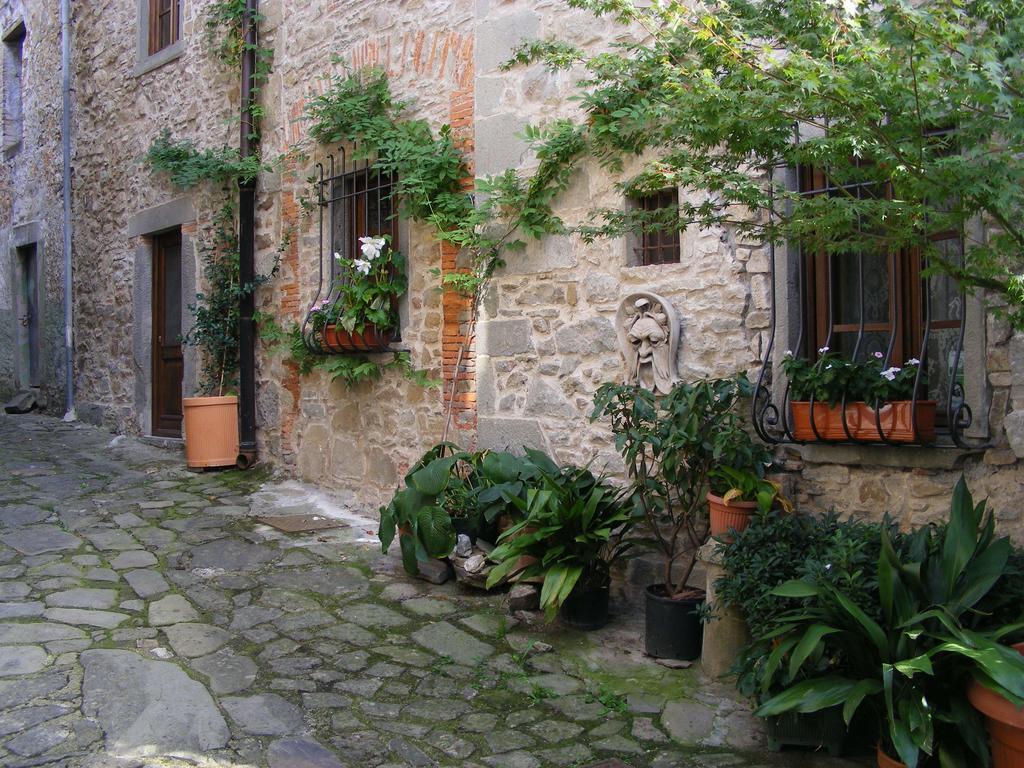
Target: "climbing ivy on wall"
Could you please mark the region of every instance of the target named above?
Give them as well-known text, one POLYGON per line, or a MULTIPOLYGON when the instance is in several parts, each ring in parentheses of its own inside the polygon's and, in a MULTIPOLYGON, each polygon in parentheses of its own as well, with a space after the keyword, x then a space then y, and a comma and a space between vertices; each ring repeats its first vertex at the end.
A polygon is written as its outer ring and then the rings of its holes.
MULTIPOLYGON (((468 267, 440 275, 442 286, 472 298, 467 339, 473 339, 481 298, 495 270, 504 264, 507 253, 525 249, 525 239, 566 232, 568 228, 552 209, 553 199, 568 186, 573 170, 586 150, 585 131, 568 121, 556 121, 544 128, 529 128, 525 136, 539 164, 530 175, 511 168, 500 175, 476 180, 474 193, 465 188, 470 169, 449 125, 444 125, 435 133, 427 121, 408 116, 410 103, 394 98, 385 72, 375 67, 333 77, 328 88, 306 106, 311 138, 325 145, 352 144, 358 159, 371 159, 373 168, 396 178, 392 194, 403 216, 431 225, 439 241, 453 244, 467 256, 468 267)), ((463 341, 458 360, 465 358, 469 341, 463 341)), ((442 440, 447 438, 448 418, 442 440)), ((457 375, 452 381, 453 395, 457 375)))

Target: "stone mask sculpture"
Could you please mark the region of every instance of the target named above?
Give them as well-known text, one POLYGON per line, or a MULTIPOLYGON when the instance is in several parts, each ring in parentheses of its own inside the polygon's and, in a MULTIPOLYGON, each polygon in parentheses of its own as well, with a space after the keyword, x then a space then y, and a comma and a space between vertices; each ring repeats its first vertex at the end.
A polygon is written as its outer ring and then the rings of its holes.
POLYGON ((676 363, 679 340, 679 323, 674 309, 667 300, 653 293, 642 292, 629 295, 621 302, 616 318, 617 333, 626 368, 625 383, 638 385, 652 390, 657 394, 668 394, 679 379, 676 369, 676 363))

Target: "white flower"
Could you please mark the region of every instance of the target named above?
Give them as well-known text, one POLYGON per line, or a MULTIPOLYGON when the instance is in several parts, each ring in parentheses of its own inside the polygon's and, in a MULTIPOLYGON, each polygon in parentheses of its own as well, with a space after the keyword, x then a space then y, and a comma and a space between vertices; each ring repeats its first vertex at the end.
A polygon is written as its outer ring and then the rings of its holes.
POLYGON ((915 358, 911 358, 906 361, 905 365, 919 365, 921 361, 915 358))
POLYGON ((893 381, 896 375, 901 369, 895 366, 883 371, 879 374, 884 377, 889 381, 893 381))
POLYGON ((334 255, 334 259, 339 263, 343 261, 343 257, 341 253, 335 251, 334 255))
POLYGON ((359 238, 361 245, 361 251, 363 255, 367 260, 372 261, 380 256, 386 242, 383 238, 377 238, 368 236, 359 238))
POLYGON ((829 351, 830 347, 828 346, 824 346, 818 350, 819 354, 824 354, 829 351))
POLYGON ((784 352, 784 356, 787 357, 792 357, 793 355, 792 351, 791 350, 787 350, 784 352))
POLYGON ((371 262, 366 260, 356 258, 358 259, 353 259, 353 265, 356 271, 364 275, 368 274, 371 268, 371 262))

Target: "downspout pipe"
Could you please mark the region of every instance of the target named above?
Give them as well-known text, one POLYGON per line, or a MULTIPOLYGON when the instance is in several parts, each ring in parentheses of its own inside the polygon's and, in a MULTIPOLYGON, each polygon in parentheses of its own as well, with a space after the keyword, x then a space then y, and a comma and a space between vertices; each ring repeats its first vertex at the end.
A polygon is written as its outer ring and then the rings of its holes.
POLYGON ((61 31, 62 116, 61 140, 62 144, 63 200, 62 226, 63 232, 63 270, 65 362, 65 391, 66 409, 63 421, 76 421, 73 375, 73 312, 71 183, 71 6, 71 0, 60 0, 61 31))
MULTIPOLYGON (((256 428, 255 340, 255 290, 244 290, 240 295, 239 362, 239 399, 240 421, 238 467, 244 469, 254 465, 257 457, 256 428)), ((250 110, 254 103, 257 34, 256 23, 258 0, 246 0, 243 17, 244 45, 241 64, 240 154, 243 159, 253 156, 255 149, 255 127, 250 110)), ((253 287, 255 282, 255 205, 256 178, 239 179, 239 237, 240 285, 253 287)))

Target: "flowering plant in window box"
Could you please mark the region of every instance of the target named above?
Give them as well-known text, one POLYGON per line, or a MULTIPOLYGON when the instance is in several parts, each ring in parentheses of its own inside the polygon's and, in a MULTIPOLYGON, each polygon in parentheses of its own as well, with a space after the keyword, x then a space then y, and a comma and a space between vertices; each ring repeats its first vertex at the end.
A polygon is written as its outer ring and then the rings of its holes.
POLYGON ((789 380, 794 437, 799 440, 848 440, 882 442, 932 442, 935 438, 935 400, 913 400, 920 364, 919 360, 911 358, 902 366, 886 365, 885 356, 879 351, 863 362, 844 358, 826 347, 821 347, 817 361, 795 357, 788 351, 781 365, 789 380))
POLYGON ((324 346, 331 351, 373 351, 387 348, 399 323, 395 301, 407 288, 404 258, 401 253, 389 247, 390 239, 387 235, 380 237, 360 237, 360 256, 348 258, 339 253, 334 254, 336 269, 329 295, 313 307, 310 313, 310 323, 321 338, 324 346))

